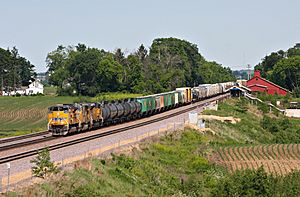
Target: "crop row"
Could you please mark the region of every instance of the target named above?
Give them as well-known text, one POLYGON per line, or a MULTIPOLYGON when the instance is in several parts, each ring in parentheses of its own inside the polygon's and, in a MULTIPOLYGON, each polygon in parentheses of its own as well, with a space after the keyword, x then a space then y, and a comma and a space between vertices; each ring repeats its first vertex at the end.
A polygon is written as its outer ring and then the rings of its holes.
POLYGON ((33 120, 46 119, 47 115, 47 110, 42 110, 37 108, 34 108, 30 109, 25 109, 17 111, 4 112, 0 112, 0 118, 7 121, 12 122, 18 121, 26 119, 33 120))
POLYGON ((282 175, 286 174, 294 170, 300 170, 300 144, 272 144, 270 145, 264 145, 245 147, 224 147, 219 149, 214 156, 214 162, 222 165, 226 167, 231 171, 246 169, 256 169, 262 166, 267 172, 282 175))

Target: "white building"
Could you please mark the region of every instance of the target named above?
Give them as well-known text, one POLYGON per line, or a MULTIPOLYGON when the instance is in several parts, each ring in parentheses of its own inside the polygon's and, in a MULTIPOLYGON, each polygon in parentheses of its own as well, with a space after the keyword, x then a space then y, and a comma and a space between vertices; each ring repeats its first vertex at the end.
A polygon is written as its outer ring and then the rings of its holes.
POLYGON ((44 90, 43 85, 44 84, 39 83, 41 82, 35 81, 34 82, 33 81, 25 91, 26 95, 39 94, 39 93, 41 94, 45 93, 42 91, 44 90))
POLYGON ((23 88, 19 88, 15 90, 17 91, 12 91, 9 93, 8 94, 8 95, 13 96, 18 94, 21 95, 25 95, 26 91, 26 87, 24 90, 24 86, 23 88))

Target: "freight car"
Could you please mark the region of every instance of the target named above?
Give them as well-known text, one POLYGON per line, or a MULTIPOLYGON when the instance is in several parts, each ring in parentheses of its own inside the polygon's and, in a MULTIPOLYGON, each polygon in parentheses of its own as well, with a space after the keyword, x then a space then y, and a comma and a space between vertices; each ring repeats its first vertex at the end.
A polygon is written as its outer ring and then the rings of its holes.
POLYGON ((219 84, 202 84, 198 86, 193 88, 192 89, 193 100, 194 102, 197 101, 212 97, 213 96, 223 93, 223 90, 221 89, 219 84))
POLYGON ((222 94, 228 91, 230 87, 234 86, 234 82, 223 82, 225 83, 209 84, 202 84, 196 87, 193 87, 192 90, 192 97, 194 102, 198 101, 215 96, 221 94, 222 94))
POLYGON ((66 135, 70 133, 78 132, 98 128, 102 126, 133 120, 139 118, 148 116, 180 106, 189 104, 193 101, 199 100, 223 93, 223 87, 218 84, 205 84, 198 87, 191 88, 189 87, 178 88, 174 91, 151 95, 119 101, 115 101, 98 103, 87 103, 65 104, 49 107, 48 112, 48 130, 54 135, 66 135))
POLYGON ((174 91, 151 95, 146 96, 137 98, 137 102, 139 102, 141 106, 142 110, 141 111, 141 116, 143 117, 157 113, 171 109, 180 106, 187 104, 189 104, 192 100, 191 92, 191 88, 187 87, 183 88, 178 88, 174 91))

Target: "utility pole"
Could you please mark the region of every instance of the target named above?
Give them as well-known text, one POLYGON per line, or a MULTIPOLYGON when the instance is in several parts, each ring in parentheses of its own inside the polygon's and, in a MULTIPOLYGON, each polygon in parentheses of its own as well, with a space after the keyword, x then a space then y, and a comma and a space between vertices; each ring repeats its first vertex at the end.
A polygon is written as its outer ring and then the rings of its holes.
POLYGON ((248 72, 248 80, 250 80, 251 76, 251 72, 250 68, 251 68, 250 64, 247 64, 248 72))

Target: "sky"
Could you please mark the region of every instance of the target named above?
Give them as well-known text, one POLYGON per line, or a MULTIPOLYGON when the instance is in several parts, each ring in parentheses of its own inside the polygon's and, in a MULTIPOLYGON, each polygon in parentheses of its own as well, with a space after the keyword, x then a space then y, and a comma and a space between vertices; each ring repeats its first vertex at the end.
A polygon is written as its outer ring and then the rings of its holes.
POLYGON ((267 54, 281 49, 285 50, 300 42, 300 0, 294 0, 173 0, 91 0, 8 0, 0 0, 0 48, 6 48, 16 46, 19 50, 20 55, 31 61, 36 67, 36 71, 41 72, 46 71, 46 65, 45 60, 48 53, 56 49, 58 45, 68 46, 83 43, 90 47, 94 47, 110 51, 120 48, 129 53, 134 52, 142 43, 149 48, 154 38, 169 37, 174 37, 186 40, 197 45, 201 54, 209 61, 215 61, 234 70, 246 68, 247 63, 254 67, 267 54))

